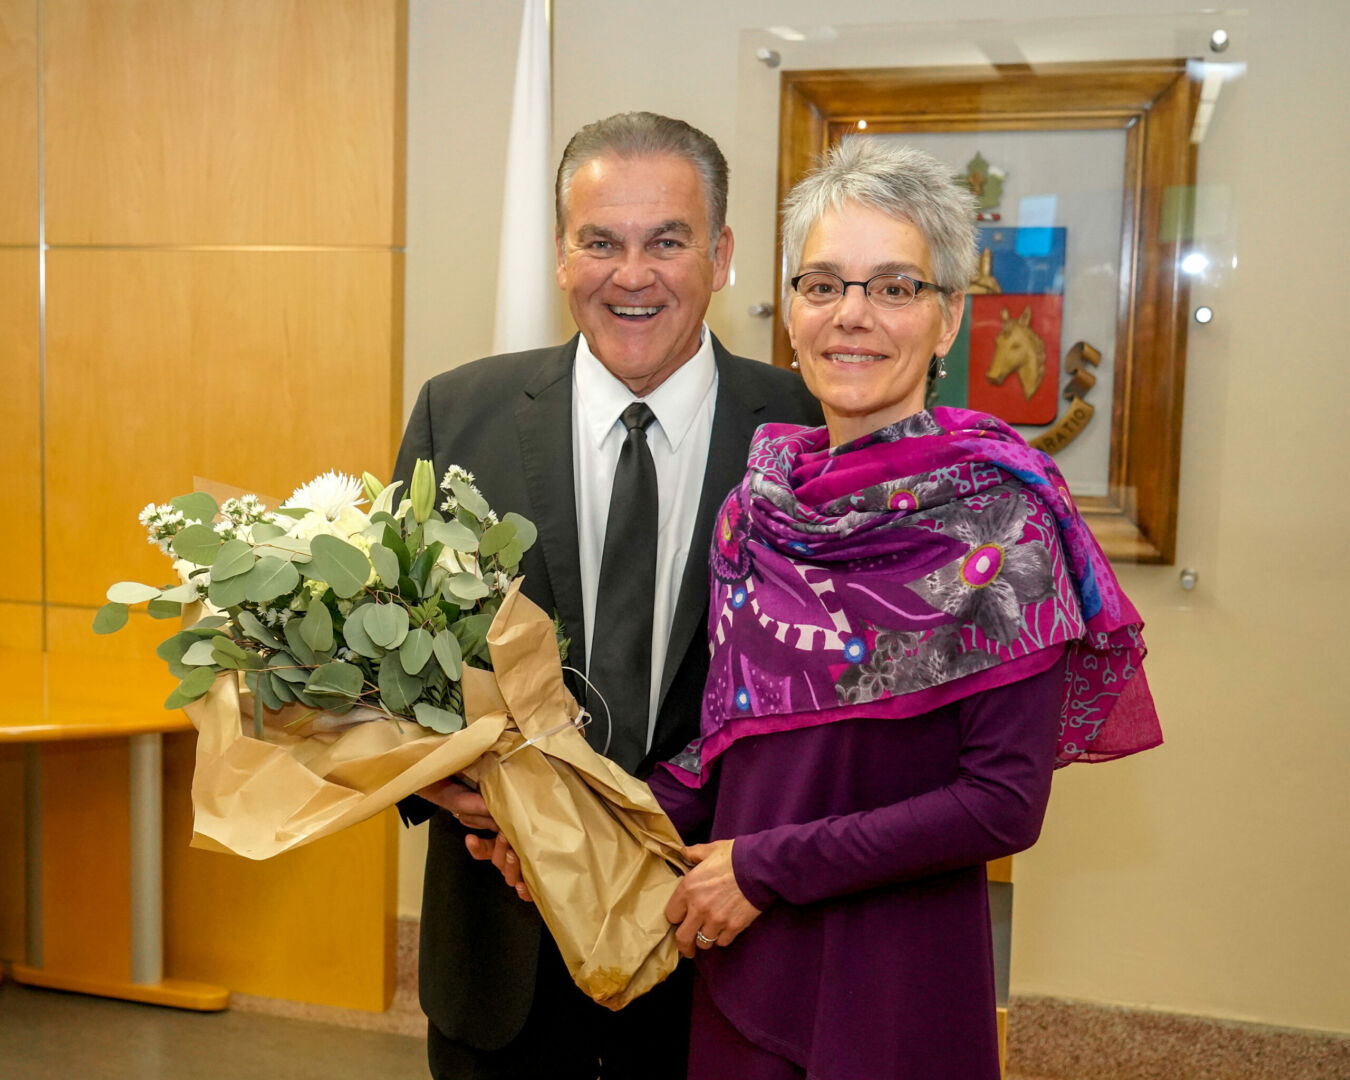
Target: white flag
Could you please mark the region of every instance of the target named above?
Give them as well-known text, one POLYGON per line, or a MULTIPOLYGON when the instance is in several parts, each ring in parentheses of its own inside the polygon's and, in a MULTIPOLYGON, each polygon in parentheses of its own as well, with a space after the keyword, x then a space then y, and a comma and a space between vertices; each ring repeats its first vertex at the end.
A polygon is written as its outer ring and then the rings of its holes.
POLYGON ((551 128, 549 34, 544 0, 524 0, 506 164, 493 349, 499 353, 542 347, 555 343, 558 332, 552 199, 553 172, 550 150, 551 128))

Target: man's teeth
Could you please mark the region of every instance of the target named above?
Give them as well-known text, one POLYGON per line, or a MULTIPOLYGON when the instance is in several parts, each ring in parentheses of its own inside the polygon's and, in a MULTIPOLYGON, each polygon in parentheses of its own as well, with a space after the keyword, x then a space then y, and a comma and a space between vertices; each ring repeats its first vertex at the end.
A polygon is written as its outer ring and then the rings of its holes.
POLYGON ((883 359, 879 354, 859 354, 837 353, 828 353, 824 354, 826 359, 836 362, 845 363, 860 363, 883 359))
POLYGON ((610 310, 619 315, 641 316, 654 315, 660 310, 659 306, 646 307, 620 306, 610 305, 610 310))

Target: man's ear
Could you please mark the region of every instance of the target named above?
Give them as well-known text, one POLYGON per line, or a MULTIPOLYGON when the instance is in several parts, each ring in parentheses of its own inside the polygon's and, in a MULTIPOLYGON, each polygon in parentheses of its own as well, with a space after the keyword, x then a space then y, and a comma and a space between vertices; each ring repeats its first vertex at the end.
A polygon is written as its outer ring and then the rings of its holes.
POLYGON ((713 292, 718 291, 724 287, 728 278, 734 247, 734 239, 732 231, 729 226, 724 226, 715 246, 713 253, 714 274, 712 286, 713 292))
POLYGON ((564 251, 564 240, 562 235, 555 235, 556 262, 555 269, 555 278, 560 288, 567 289, 567 274, 564 251))

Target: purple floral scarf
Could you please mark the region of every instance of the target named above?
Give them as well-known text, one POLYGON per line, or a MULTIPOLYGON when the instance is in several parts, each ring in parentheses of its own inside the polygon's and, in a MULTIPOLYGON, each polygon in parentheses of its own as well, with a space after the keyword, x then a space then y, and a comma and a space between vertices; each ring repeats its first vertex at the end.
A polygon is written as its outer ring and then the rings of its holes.
POLYGON ((795 729, 852 717, 904 718, 919 715, 971 694, 1037 674, 1068 653, 1056 765, 1113 759, 1160 744, 1161 732, 1141 664, 1145 652, 1139 615, 1122 591, 1052 460, 995 417, 966 410, 938 407, 831 450, 826 430, 773 423, 760 428, 752 444, 746 477, 720 510, 711 556, 710 665, 699 739, 669 764, 680 781, 697 787, 714 759, 739 737, 795 729))

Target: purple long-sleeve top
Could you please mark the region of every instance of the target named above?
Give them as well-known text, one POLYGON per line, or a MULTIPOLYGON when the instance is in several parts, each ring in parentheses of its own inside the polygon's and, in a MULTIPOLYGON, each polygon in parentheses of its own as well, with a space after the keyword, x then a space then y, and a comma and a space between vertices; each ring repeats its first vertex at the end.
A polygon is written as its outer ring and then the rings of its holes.
POLYGON ((997 1080, 998 1066, 993 965, 984 863, 1029 847, 1039 832, 1050 788, 1064 678, 1063 649, 1050 649, 1041 672, 910 719, 855 719, 738 740, 718 760, 714 777, 700 789, 687 788, 662 769, 650 778, 652 790, 686 841, 735 838, 732 864, 740 889, 763 913, 728 947, 699 951, 699 971, 715 1004, 746 1039, 805 1068, 808 1076, 822 1080, 897 1078, 997 1080))

